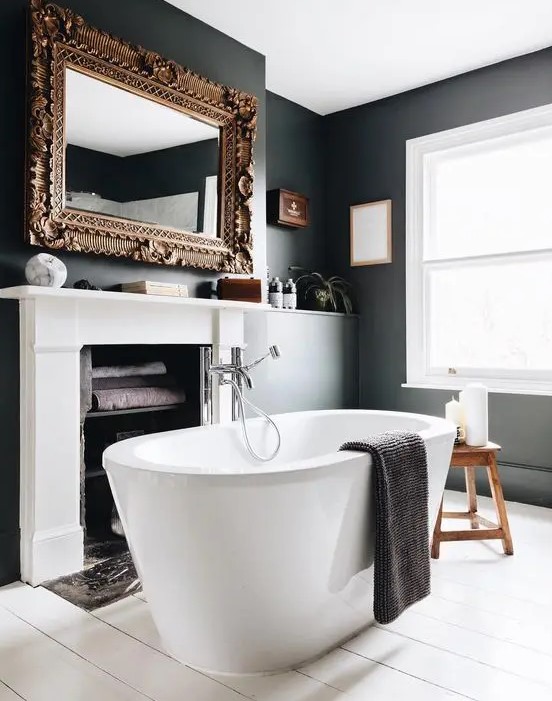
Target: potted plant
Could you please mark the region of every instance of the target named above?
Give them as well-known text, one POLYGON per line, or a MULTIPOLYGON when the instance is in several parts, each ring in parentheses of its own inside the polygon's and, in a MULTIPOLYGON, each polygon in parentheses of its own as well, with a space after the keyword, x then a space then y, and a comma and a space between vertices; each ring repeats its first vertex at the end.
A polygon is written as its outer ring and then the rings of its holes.
POLYGON ((306 270, 298 266, 290 266, 289 271, 291 275, 302 273, 295 281, 298 293, 298 301, 301 307, 318 311, 343 312, 347 314, 352 313, 352 304, 349 294, 351 287, 350 283, 338 276, 324 278, 320 273, 306 270))

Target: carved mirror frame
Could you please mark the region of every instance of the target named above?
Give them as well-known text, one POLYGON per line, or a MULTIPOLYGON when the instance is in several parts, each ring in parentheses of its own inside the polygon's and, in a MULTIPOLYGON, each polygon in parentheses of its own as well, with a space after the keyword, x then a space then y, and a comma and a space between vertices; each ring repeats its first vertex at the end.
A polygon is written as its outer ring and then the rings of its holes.
POLYGON ((157 54, 126 42, 86 24, 83 18, 71 11, 44 0, 30 0, 29 134, 28 139, 26 187, 26 240, 31 244, 49 248, 128 257, 143 262, 192 267, 238 273, 252 273, 251 203, 253 190, 253 144, 256 128, 257 98, 247 93, 215 83, 157 54), (67 67, 182 112, 219 128, 219 206, 217 238, 65 207, 65 73, 67 67))

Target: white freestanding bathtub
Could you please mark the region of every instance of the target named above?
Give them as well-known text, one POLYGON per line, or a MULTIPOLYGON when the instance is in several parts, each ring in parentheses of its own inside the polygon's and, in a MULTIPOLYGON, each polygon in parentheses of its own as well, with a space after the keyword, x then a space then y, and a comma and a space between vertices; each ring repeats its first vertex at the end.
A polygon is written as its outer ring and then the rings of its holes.
MULTIPOLYGON (((314 411, 273 416, 282 434, 282 448, 277 458, 268 463, 255 463, 245 451, 238 423, 187 429, 131 439, 113 445, 104 452, 104 464, 151 612, 167 651, 180 661, 203 670, 231 673, 272 672, 292 667, 323 654, 373 621, 373 558, 374 538, 371 459, 367 454, 337 451, 341 443, 391 429, 415 430, 423 437, 428 453, 430 530, 432 529, 447 474, 456 428, 446 420, 422 415, 368 411, 314 411)), ((253 445, 268 452, 274 436, 259 419, 249 421, 253 445)))

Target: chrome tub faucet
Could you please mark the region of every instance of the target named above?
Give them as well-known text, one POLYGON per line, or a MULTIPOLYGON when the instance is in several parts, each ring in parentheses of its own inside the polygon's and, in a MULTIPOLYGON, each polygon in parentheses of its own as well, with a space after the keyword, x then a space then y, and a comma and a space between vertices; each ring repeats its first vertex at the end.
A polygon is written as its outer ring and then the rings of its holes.
MULTIPOLYGON (((202 347, 201 364, 202 385, 201 390, 201 416, 203 425, 212 423, 212 376, 218 376, 220 382, 224 382, 225 377, 228 376, 235 381, 240 391, 243 391, 244 387, 250 390, 254 388, 254 384, 250 371, 269 357, 277 361, 281 356, 279 345, 271 345, 267 353, 245 366, 243 362, 243 348, 234 346, 231 350, 231 363, 212 364, 212 352, 210 347, 202 347)), ((239 402, 236 390, 233 388, 232 417, 235 421, 239 416, 239 402)))

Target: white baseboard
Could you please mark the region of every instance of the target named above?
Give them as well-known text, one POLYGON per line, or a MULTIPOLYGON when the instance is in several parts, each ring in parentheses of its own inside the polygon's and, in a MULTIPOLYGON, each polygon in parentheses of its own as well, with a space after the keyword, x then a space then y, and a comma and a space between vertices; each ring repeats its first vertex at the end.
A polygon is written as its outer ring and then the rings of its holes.
POLYGON ((26 542, 22 539, 21 544, 21 580, 33 586, 37 586, 44 582, 65 574, 78 571, 83 568, 83 544, 84 536, 82 526, 75 524, 62 529, 36 533, 30 541, 26 542))

